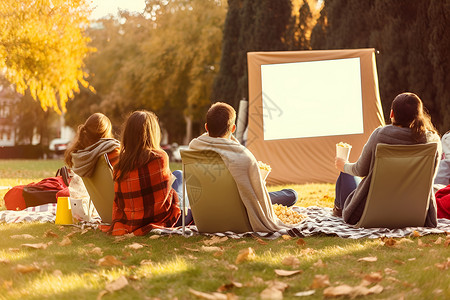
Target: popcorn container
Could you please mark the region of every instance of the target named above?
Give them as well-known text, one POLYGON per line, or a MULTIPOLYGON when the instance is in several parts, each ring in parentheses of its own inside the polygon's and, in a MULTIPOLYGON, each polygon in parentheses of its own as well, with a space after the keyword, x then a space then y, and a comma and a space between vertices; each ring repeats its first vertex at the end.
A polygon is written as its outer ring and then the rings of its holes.
POLYGON ((336 156, 343 159, 347 161, 349 160, 349 156, 352 146, 348 144, 341 145, 343 144, 336 144, 336 156))

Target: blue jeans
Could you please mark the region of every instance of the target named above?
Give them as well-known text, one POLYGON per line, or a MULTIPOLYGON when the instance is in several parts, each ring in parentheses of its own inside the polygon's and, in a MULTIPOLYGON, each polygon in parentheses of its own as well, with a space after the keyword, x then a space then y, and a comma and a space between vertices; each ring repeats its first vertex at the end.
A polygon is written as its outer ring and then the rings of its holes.
POLYGON ((280 204, 289 207, 293 206, 297 201, 298 197, 298 195, 296 191, 292 189, 284 189, 280 191, 270 192, 269 193, 269 194, 272 204, 280 204))
POLYGON ((335 199, 335 204, 338 208, 342 209, 344 208, 344 204, 347 198, 351 192, 355 190, 361 181, 361 178, 347 174, 347 173, 340 172, 340 174, 336 182, 335 191, 336 196, 335 199))
MULTIPOLYGON (((178 195, 179 202, 179 206, 181 209, 183 214, 183 212, 182 201, 185 200, 185 206, 188 210, 187 209, 187 214, 185 218, 185 224, 188 225, 192 223, 193 225, 193 219, 191 210, 189 207, 189 201, 187 195, 186 195, 185 199, 183 193, 183 183, 182 185, 183 176, 182 171, 178 170, 176 170, 172 173, 176 178, 177 179, 173 182, 172 187, 175 190, 178 195)), ((182 217, 180 217, 176 225, 174 226, 182 226, 182 217)))

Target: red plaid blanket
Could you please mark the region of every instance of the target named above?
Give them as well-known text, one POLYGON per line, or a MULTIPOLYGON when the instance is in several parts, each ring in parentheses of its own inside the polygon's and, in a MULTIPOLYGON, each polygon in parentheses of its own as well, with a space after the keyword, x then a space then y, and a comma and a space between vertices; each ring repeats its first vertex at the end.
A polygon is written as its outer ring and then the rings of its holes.
POLYGON ((177 193, 171 188, 170 184, 172 175, 168 163, 168 156, 163 150, 155 151, 150 161, 145 165, 128 173, 121 182, 115 182, 115 197, 113 205, 113 221, 111 226, 102 226, 102 231, 110 232, 113 235, 121 235, 131 233, 138 235, 144 235, 154 228, 172 227, 177 221, 180 216, 180 211, 177 193))

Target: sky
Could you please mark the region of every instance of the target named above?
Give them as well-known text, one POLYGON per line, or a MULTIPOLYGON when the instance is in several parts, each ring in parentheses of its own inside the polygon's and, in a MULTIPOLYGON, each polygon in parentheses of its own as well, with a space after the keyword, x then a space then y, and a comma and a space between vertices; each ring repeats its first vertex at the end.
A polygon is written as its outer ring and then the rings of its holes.
POLYGON ((92 5, 94 9, 91 16, 92 19, 98 19, 106 16, 110 14, 116 15, 119 8, 123 10, 127 10, 131 12, 137 12, 142 13, 145 7, 145 0, 92 0, 92 5))

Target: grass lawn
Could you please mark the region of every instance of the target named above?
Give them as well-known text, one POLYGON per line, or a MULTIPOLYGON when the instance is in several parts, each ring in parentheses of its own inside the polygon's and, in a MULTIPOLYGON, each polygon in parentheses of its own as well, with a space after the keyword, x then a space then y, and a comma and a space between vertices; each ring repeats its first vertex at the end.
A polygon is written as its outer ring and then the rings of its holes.
MULTIPOLYGON (((214 292, 220 291, 223 299, 236 299, 258 299, 262 293, 269 299, 279 299, 281 293, 285 299, 303 299, 294 294, 305 291, 315 291, 308 299, 323 299, 325 294, 338 294, 339 289, 327 289, 326 286, 337 287, 345 284, 354 288, 339 288, 348 297, 370 291, 379 293, 365 296, 370 299, 450 299, 450 247, 446 245, 446 235, 434 235, 391 240, 371 239, 350 240, 327 236, 315 236, 302 239, 280 238, 276 240, 264 240, 252 238, 222 240, 205 236, 184 237, 178 236, 113 237, 94 230, 83 230, 70 226, 60 226, 48 223, 26 223, 22 224, 0 224, 0 299, 198 299, 195 291, 207 293, 202 299, 221 299, 214 292), (275 270, 301 271, 290 276, 278 276, 275 270)), ((50 176, 62 165, 62 161, 14 161, 0 160, 0 186, 23 184, 50 176)), ((297 205, 303 206, 314 205, 331 206, 334 196, 333 186, 328 184, 289 185, 297 191, 300 199, 297 205)), ((3 194, 0 194, 0 203, 3 207, 3 194)), ((269 187, 274 190, 282 187, 269 187)))

